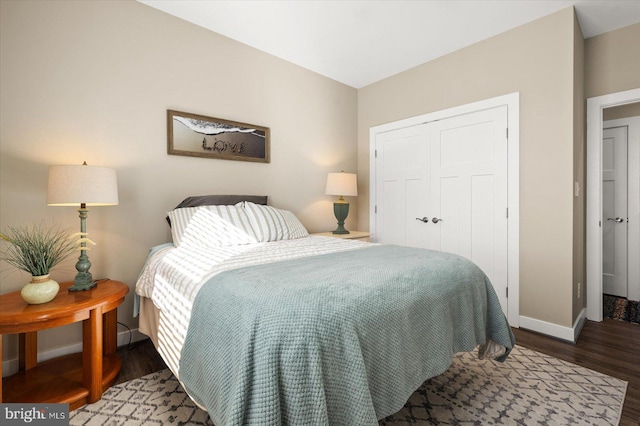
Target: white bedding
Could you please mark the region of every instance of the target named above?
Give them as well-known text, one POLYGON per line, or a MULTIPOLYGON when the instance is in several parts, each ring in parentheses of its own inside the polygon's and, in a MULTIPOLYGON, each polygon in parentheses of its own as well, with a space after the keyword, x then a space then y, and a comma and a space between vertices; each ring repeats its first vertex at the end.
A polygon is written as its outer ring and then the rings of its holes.
POLYGON ((200 288, 210 278, 223 271, 253 265, 362 248, 371 244, 364 241, 313 236, 303 238, 272 242, 202 249, 195 250, 186 245, 179 248, 171 246, 160 249, 150 257, 136 284, 136 294, 151 299, 160 312, 158 330, 158 350, 173 373, 179 378, 179 367, 181 350, 184 344, 189 324, 193 302, 200 288))

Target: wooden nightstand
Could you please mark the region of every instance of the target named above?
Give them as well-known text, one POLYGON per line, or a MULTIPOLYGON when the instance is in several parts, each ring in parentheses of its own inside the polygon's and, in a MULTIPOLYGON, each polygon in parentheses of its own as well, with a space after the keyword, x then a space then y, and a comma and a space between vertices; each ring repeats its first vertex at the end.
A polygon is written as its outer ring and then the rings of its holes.
MULTIPOLYGON (((103 392, 113 384, 122 366, 122 362, 116 352, 116 335, 117 309, 130 289, 127 285, 117 280, 99 281, 96 287, 87 291, 67 292, 73 282, 61 283, 59 294, 50 302, 38 305, 29 305, 21 297, 19 291, 0 296, 0 335, 19 333, 19 372, 3 379, 0 388, 0 403, 32 402, 69 403, 71 410, 100 399, 103 392), (73 323, 83 321, 83 352, 64 356, 37 364, 37 331, 73 323)), ((2 347, 0 338, 0 360, 2 353, 2 347)), ((3 371, 0 362, 0 376, 3 371)))
POLYGON ((369 241, 370 233, 362 231, 350 231, 350 234, 334 234, 331 232, 315 233, 310 235, 330 237, 344 239, 357 239, 365 241, 369 241))

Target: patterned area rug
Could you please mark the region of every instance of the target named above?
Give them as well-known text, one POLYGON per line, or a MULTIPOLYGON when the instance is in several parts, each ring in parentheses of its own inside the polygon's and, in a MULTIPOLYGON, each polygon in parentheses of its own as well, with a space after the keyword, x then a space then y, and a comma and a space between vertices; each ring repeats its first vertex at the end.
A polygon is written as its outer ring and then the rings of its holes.
POLYGON ((640 302, 636 301, 630 301, 624 298, 608 295, 603 295, 603 317, 640 324, 640 302))
MULTIPOLYGON (((516 345, 505 364, 475 359, 475 353, 457 354, 451 366, 444 374, 429 380, 414 393, 401 411, 380 421, 380 426, 395 425, 486 425, 496 424, 517 425, 618 425, 627 386, 626 382, 516 345)), ((110 388, 100 401, 83 407, 70 413, 70 425, 152 425, 157 424, 212 425, 206 413, 197 407, 186 395, 176 379, 168 370, 164 370, 110 388)))

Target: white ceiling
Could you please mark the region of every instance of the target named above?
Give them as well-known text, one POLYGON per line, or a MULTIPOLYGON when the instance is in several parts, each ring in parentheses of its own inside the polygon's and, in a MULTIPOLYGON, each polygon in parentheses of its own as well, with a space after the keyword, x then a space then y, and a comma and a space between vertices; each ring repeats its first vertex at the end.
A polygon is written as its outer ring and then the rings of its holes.
POLYGON ((281 58, 353 87, 359 88, 562 9, 574 5, 585 38, 640 22, 640 0, 401 0, 343 0, 274 1, 270 0, 239 1, 213 0, 138 0, 140 2, 281 58))

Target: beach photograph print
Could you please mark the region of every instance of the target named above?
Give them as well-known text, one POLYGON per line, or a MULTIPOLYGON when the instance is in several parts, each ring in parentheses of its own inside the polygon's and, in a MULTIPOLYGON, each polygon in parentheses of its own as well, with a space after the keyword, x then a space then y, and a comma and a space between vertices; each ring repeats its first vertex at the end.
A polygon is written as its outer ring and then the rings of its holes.
POLYGON ((270 163, 270 128, 194 114, 171 110, 167 110, 168 154, 186 156, 270 163))

